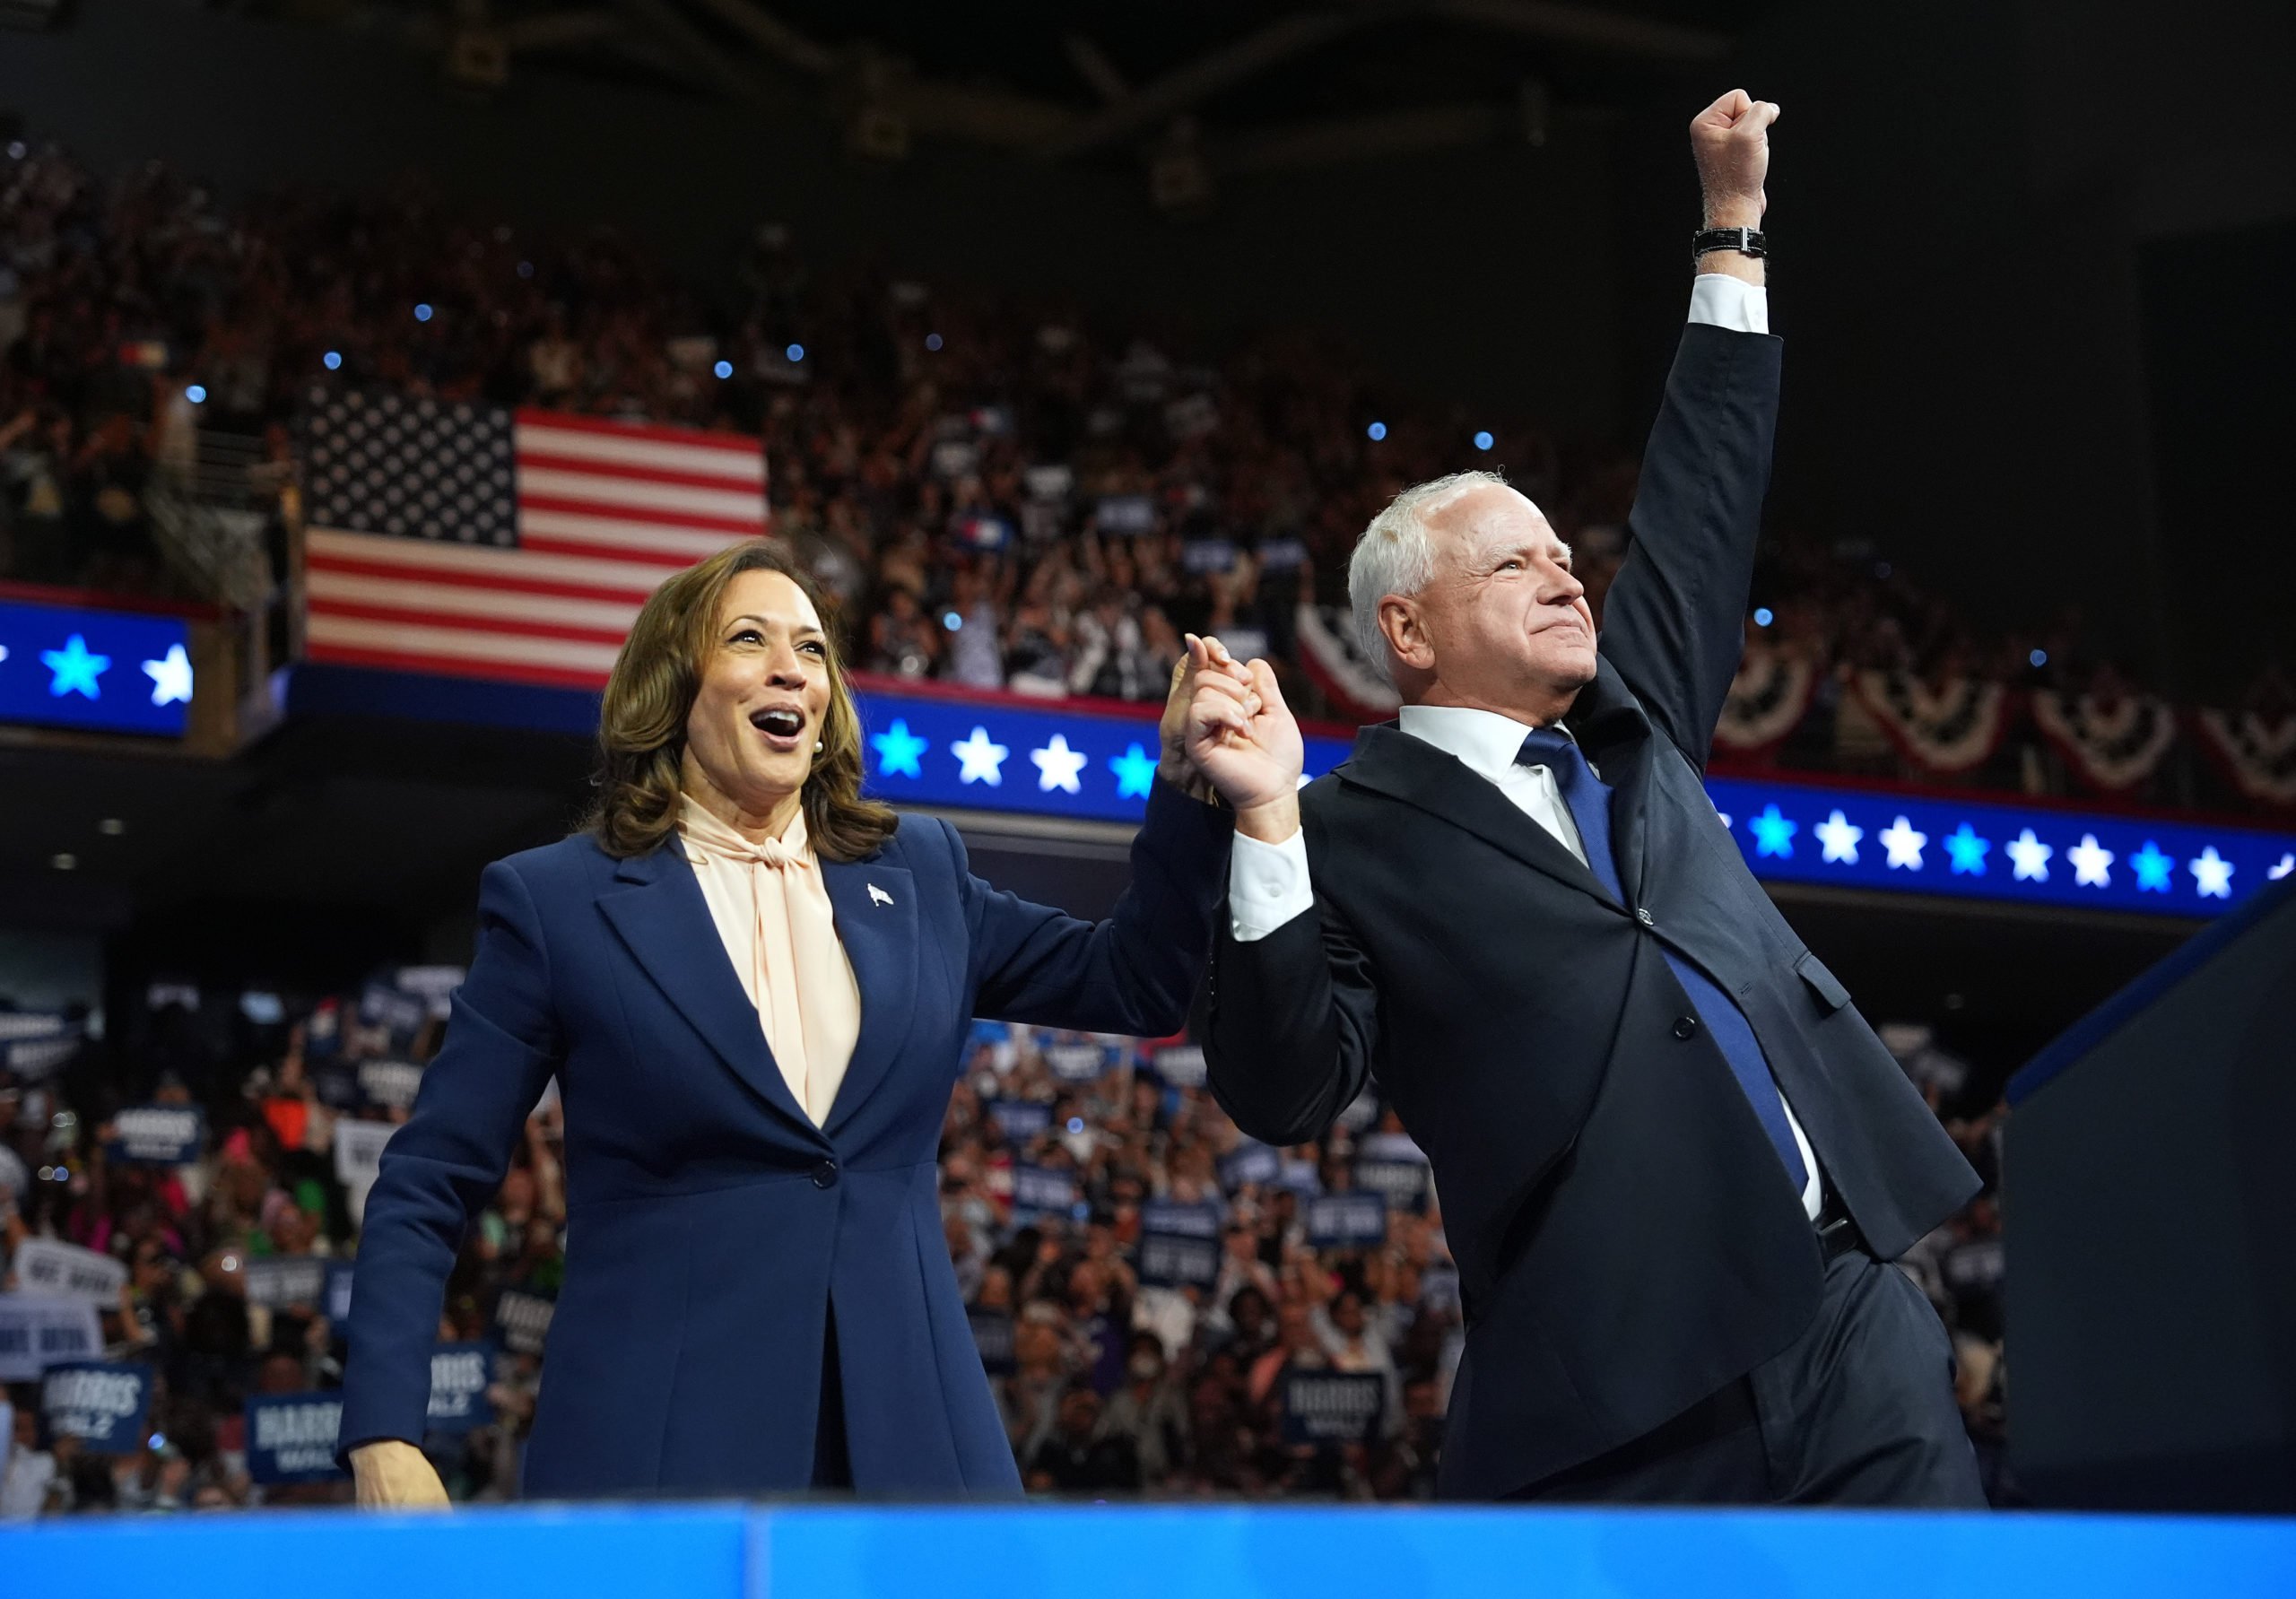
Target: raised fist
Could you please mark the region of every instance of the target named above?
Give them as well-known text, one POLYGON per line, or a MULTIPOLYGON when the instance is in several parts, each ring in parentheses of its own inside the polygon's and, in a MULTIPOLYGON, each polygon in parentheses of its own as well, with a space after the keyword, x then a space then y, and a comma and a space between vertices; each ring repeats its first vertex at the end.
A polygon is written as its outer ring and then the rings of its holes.
POLYGON ((1781 110, 1776 103, 1752 100, 1743 90, 1733 89, 1700 112, 1690 123, 1692 147, 1703 193, 1706 225, 1716 227, 1757 226, 1767 204, 1763 187, 1769 156, 1768 130, 1781 110))

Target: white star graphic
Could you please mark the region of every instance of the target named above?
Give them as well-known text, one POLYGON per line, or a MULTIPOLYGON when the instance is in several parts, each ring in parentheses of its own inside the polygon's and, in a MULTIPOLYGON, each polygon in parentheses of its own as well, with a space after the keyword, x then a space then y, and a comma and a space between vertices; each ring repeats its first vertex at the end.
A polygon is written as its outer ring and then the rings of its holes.
POLYGON ((1907 817, 1900 814, 1889 828, 1878 834, 1877 838, 1887 852, 1887 865, 1891 868, 1922 869, 1922 851, 1927 841, 1927 835, 1912 828, 1907 817))
POLYGON ((2101 848, 2092 834, 2084 833, 2079 844, 2066 851, 2067 859, 2074 868, 2076 884, 2104 888, 2109 885, 2109 867, 2116 858, 2114 852, 2101 848))
POLYGON ((2285 853, 2278 863, 2267 868, 2267 878, 2275 881, 2285 878, 2296 872, 2296 852, 2285 853))
POLYGON ((151 703, 155 706, 164 706, 172 702, 188 703, 192 696, 193 673, 184 646, 178 643, 171 645, 165 658, 142 662, 142 669, 152 679, 153 686, 151 703))
POLYGON ((2029 826, 2015 839, 2008 840, 2004 848, 2013 862, 2015 880, 2047 881, 2048 874, 2047 863, 2055 852, 2053 847, 2040 842, 2029 826))
POLYGON ((993 786, 1001 786, 1001 764, 1009 753, 1009 747, 989 742, 984 726, 976 726, 968 739, 951 744, 950 751, 961 761, 961 782, 967 784, 980 781, 993 786))
POLYGON ((1072 794, 1081 793, 1079 774, 1088 759, 1086 753, 1070 750, 1063 734, 1055 734, 1047 745, 1031 752, 1031 758, 1039 770, 1039 789, 1048 792, 1057 789, 1072 794))
POLYGON ((2212 845, 2205 847, 2202 855, 2187 863, 2195 878, 2196 890, 2202 897, 2231 898, 2230 880, 2234 868, 2232 863, 2223 860, 2212 845))
POLYGON ((1864 837, 1864 830, 1848 822, 1840 809, 1834 809, 1825 821, 1816 824, 1812 830, 1823 846, 1823 861, 1856 864, 1858 859, 1857 843, 1864 837))

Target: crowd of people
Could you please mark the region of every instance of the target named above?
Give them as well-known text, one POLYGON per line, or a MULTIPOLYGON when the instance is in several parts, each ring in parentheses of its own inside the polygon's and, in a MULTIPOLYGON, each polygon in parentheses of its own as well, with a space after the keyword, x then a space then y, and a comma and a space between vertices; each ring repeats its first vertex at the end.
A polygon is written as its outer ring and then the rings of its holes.
MULTIPOLYGON (((1414 1499, 1433 1494, 1442 1421, 1463 1338, 1462 1309, 1436 1195, 1415 1146, 1370 1094, 1317 1143, 1274 1151, 1243 1138, 1203 1088, 1201 1056, 1184 1042, 1089 1037, 979 1023, 948 1111, 941 1147, 944 1234, 1025 1486, 1044 1495, 1414 1499), (1361 1403, 1339 1432, 1295 1398, 1298 1382, 1356 1377, 1361 1403), (1324 1202, 1347 1194, 1378 1195, 1371 1206, 1335 1238, 1324 1202)), ((0 1221, 8 1251, 0 1310, 25 1296, 26 1246, 70 1245, 117 1260, 125 1276, 97 1304, 102 1361, 147 1371, 150 1405, 134 1438, 91 1447, 48 1383, 28 1376, 5 1386, 11 1425, 0 1454, 0 1517, 344 1503, 350 1483, 336 1474, 265 1473, 248 1425, 251 1403, 336 1388, 343 1370, 341 1262, 355 1282, 359 1218, 378 1138, 404 1116, 439 1040, 449 969, 425 968, 411 988, 390 976, 291 1018, 274 996, 173 994, 134 1033, 124 1067, 100 1048, 11 1050, 0 1075, 0 1221), (118 1147, 122 1125, 152 1106, 198 1108, 204 1132, 160 1164, 118 1147)), ((484 1350, 483 1401, 433 1433, 425 1446, 457 1501, 515 1499, 521 1447, 546 1371, 540 1352, 569 1242, 559 1104, 548 1092, 529 1120, 498 1193, 469 1226, 442 1309, 441 1346, 484 1350)), ((1996 1085, 1914 1028, 1886 1032, 1907 1070, 1987 1179, 1986 1194, 1901 1262, 1954 1330, 1961 1403, 1997 1499, 2015 1501, 2001 1460, 2003 1374, 1996 1085)))
MULTIPOLYGON (((1268 655, 1303 713, 1340 717, 1366 714, 1329 670, 1301 672, 1300 605, 1343 604, 1346 553, 1372 513, 1403 485, 1469 465, 1502 468, 1573 543, 1596 608, 1622 558, 1636 465, 1623 451, 1563 445, 1535 426, 1415 402, 1310 336, 1266 332, 1196 361, 1184 338, 1059 304, 1012 305, 872 273, 813 274, 784 229, 760 227, 716 291, 705 294, 605 230, 561 239, 465 220, 413 186, 378 194, 279 193, 238 208, 157 163, 106 185, 61 152, 11 144, 0 180, 0 576, 92 588, 181 591, 192 579, 168 560, 144 504, 151 478, 194 461, 203 437, 238 435, 267 484, 290 481, 296 418, 317 385, 338 384, 758 434, 767 453, 774 522, 840 602, 855 663, 876 673, 1039 695, 1156 699, 1187 630, 1217 632, 1239 656, 1268 655)), ((2109 710, 2139 691, 2084 643, 2077 614, 2037 618, 2023 633, 1988 635, 1861 544, 1776 533, 1755 589, 1755 652, 1811 667, 1788 732, 1761 739, 1761 760, 2035 790, 2081 785, 2053 742, 2013 717, 1977 752, 1932 750, 1929 727, 1871 709, 1879 676, 1947 698, 1945 737, 1969 738, 1961 699, 1989 715, 1986 689, 2092 696, 2109 710)), ((2239 805, 2202 761, 2155 760, 2111 780, 2139 800, 2239 805)), ((2269 669, 2248 699, 2279 728, 2296 701, 2269 669)))

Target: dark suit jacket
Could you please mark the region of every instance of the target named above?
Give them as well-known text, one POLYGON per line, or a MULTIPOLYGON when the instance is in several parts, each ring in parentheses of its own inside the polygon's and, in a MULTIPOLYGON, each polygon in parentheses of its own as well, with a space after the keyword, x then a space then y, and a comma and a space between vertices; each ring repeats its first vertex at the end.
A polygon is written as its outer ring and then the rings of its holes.
POLYGON ((478 948, 413 1114, 384 1151, 356 1261, 340 1443, 422 1438, 442 1292, 467 1219, 494 1194, 536 1098, 555 1073, 564 1102, 569 1211, 565 1281, 548 1335, 544 1384, 525 1468, 529 1497, 787 1492, 806 1488, 812 1471, 827 1316, 833 1302, 852 1469, 857 1489, 874 1493, 1017 1495, 1021 1483, 978 1353, 942 1231, 935 1160, 944 1116, 973 1016, 1153 1037, 1178 1030, 1200 973, 1227 862, 1230 817, 1157 784, 1132 852, 1133 881, 1110 921, 1093 926, 996 891, 970 873, 960 837, 944 821, 910 817, 874 856, 822 867, 863 1004, 859 1038, 825 1126, 816 1127, 794 1101, 675 839, 640 857, 617 861, 584 835, 492 864, 482 876, 478 948))
POLYGON ((1279 1144, 1318 1134, 1372 1076, 1431 1159, 1467 1310, 1467 1351, 1455 1386, 1440 1476, 1447 1495, 1489 1498, 1522 1487, 1648 1431, 1783 1349, 1813 1317, 1822 1266, 1813 1231, 1751 1107, 1703 1028, 1676 1026, 1692 1009, 1661 947, 1684 954, 1738 1002, 1834 1186, 1876 1252, 1892 1257, 1967 1200, 1977 1179, 1832 976, 1802 943, 1750 873, 1701 786, 1700 770, 1738 656, 1775 414, 1779 342, 1693 324, 1686 331, 1644 462, 1629 555, 1607 597, 1598 673, 1565 719, 1614 794, 1613 831, 1625 903, 1497 788, 1445 752, 1388 725, 1364 730, 1350 760, 1301 794, 1316 907, 1260 941, 1235 943, 1222 921, 1199 1020, 1215 1094, 1246 1132, 1279 1144))

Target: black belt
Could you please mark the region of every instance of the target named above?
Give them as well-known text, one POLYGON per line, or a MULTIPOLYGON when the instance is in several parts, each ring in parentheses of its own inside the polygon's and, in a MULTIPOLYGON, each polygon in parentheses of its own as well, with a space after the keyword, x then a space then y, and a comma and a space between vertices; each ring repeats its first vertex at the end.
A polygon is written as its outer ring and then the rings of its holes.
POLYGON ((1855 1222, 1841 1206, 1838 1197, 1830 1191, 1814 1225, 1822 1256, 1828 1262, 1851 1250, 1865 1247, 1865 1241, 1855 1222))

